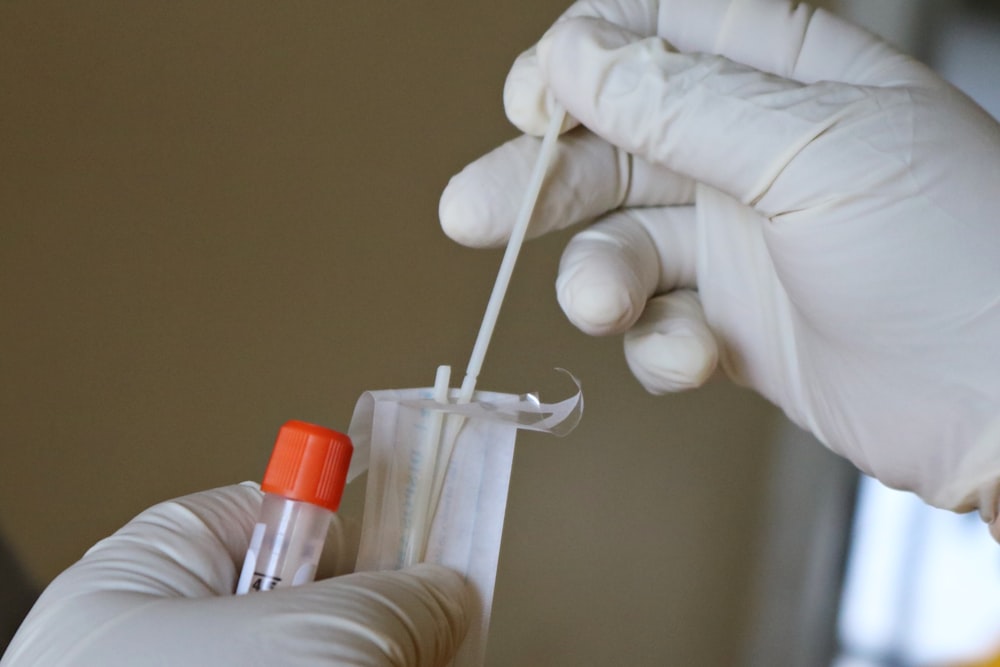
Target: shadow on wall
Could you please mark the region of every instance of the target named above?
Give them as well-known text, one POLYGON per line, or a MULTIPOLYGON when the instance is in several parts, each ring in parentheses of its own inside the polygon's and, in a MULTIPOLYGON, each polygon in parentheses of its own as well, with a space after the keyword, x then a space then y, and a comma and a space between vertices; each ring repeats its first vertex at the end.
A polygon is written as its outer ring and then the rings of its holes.
POLYGON ((0 588, 0 656, 4 653, 11 639, 25 616, 40 593, 30 581, 24 569, 16 558, 6 540, 0 534, 0 572, 4 573, 4 579, 3 584, 0 588))

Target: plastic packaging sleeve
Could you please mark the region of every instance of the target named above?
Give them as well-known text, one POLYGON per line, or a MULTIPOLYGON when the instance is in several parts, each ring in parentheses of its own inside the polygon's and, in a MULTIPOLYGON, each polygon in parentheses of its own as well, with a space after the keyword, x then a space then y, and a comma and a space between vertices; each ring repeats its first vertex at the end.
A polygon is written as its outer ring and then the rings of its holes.
POLYGON ((398 569, 403 563, 406 539, 414 511, 412 501, 419 474, 427 474, 424 434, 431 414, 438 411, 464 419, 447 471, 438 506, 431 522, 424 561, 441 564, 464 575, 478 602, 466 637, 452 664, 456 667, 478 667, 484 660, 515 438, 518 428, 563 435, 572 430, 582 416, 583 400, 577 384, 577 392, 569 398, 552 404, 543 403, 535 396, 477 392, 470 403, 455 404, 456 392, 445 405, 432 400, 432 388, 375 391, 364 393, 357 403, 349 431, 356 448, 348 481, 368 470, 365 508, 356 570, 398 569))

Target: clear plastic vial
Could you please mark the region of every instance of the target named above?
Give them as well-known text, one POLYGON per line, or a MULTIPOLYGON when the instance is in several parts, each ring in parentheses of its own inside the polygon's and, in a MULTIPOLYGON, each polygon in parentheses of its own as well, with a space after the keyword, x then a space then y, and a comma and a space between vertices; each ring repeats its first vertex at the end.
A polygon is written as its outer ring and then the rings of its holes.
POLYGON ((254 529, 236 589, 236 595, 302 584, 313 581, 332 514, 339 506, 353 449, 349 436, 326 428, 299 421, 288 421, 280 430, 261 485, 264 496, 257 524, 254 529))

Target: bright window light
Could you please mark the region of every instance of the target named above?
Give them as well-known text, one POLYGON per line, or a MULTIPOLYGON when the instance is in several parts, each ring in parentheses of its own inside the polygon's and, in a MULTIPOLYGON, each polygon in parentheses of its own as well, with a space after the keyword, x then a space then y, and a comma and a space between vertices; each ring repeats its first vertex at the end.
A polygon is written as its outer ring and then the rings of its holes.
POLYGON ((853 541, 848 560, 839 626, 843 655, 835 667, 917 667, 925 665, 955 665, 1000 656, 1000 549, 977 514, 958 515, 929 507, 911 494, 893 491, 866 476, 860 486, 853 541))

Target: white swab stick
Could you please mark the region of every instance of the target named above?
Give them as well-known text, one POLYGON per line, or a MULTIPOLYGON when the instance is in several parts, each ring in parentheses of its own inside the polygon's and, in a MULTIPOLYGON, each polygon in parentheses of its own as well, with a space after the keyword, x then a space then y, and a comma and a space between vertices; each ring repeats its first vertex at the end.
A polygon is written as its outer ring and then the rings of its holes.
POLYGON ((555 156, 558 137, 565 118, 565 111, 560 104, 554 102, 551 116, 519 211, 506 248, 467 367, 466 372, 459 394, 458 403, 465 403, 471 400, 498 317, 522 245, 546 174, 555 156))
MULTIPOLYGON (((437 463, 443 418, 443 412, 433 411, 428 417, 420 463, 421 473, 414 475, 416 482, 413 499, 413 512, 405 539, 401 566, 407 567, 423 560, 430 528, 431 514, 431 493, 437 469, 437 463)), ((450 366, 442 365, 437 369, 432 398, 437 402, 443 404, 447 403, 451 370, 450 366)))
MULTIPOLYGON (((555 157, 558 138, 566 115, 561 105, 554 103, 551 116, 537 157, 495 281, 458 396, 458 403, 467 403, 471 400, 510 280, 545 178, 555 157)), ((445 477, 458 436, 464 423, 464 418, 456 415, 449 415, 445 423, 443 437, 437 459, 431 492, 428 517, 432 518, 436 514, 445 477)))

